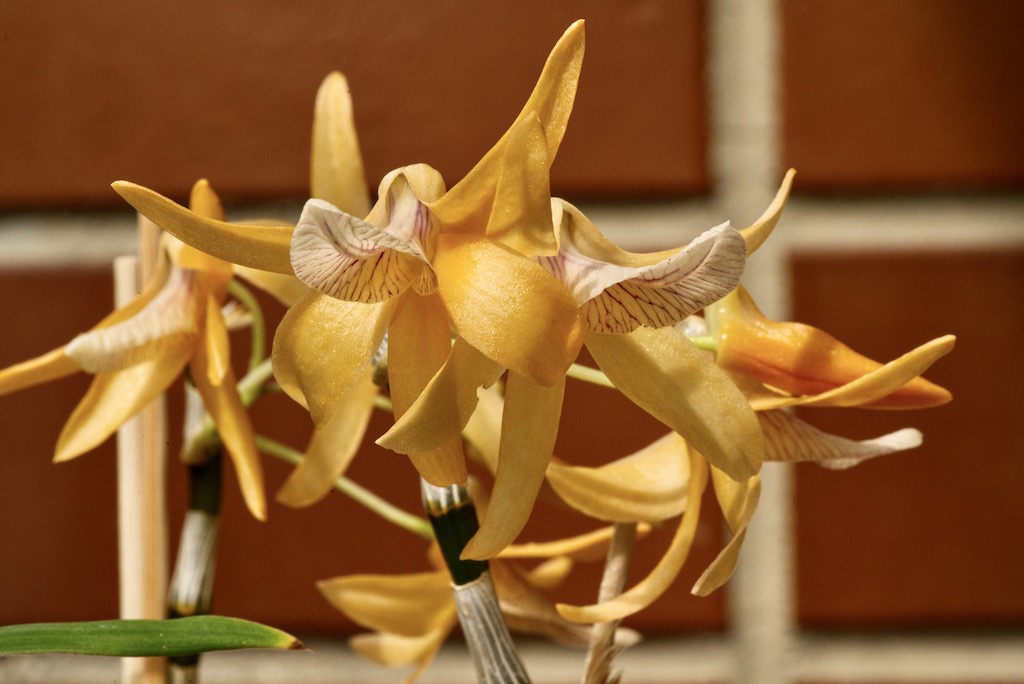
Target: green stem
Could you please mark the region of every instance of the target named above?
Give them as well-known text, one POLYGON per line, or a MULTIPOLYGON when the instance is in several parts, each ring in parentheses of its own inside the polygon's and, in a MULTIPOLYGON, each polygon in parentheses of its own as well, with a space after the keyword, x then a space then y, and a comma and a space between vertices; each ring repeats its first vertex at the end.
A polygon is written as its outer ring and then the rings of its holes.
MULTIPOLYGON (((427 540, 434 540, 434 534, 429 522, 397 507, 369 490, 342 476, 335 480, 333 487, 388 521, 427 540)), ((293 465, 298 465, 305 456, 299 451, 265 436, 255 435, 256 446, 263 452, 276 457, 293 465)))
POLYGON ((266 343, 265 320, 260 304, 252 292, 239 282, 237 278, 232 278, 228 285, 228 292, 248 310, 252 318, 251 331, 251 350, 249 364, 249 370, 253 369, 263 361, 266 355, 266 343))
POLYGON ((689 338, 692 343, 699 348, 706 351, 717 352, 718 346, 717 337, 708 335, 706 336, 695 336, 689 338))
POLYGON ((605 387, 614 388, 613 384, 601 370, 575 363, 573 363, 566 373, 568 377, 605 387))
POLYGON ((250 369, 247 373, 237 384, 238 390, 244 405, 249 407, 262 392, 264 384, 273 377, 272 359, 266 358, 261 361, 250 369))

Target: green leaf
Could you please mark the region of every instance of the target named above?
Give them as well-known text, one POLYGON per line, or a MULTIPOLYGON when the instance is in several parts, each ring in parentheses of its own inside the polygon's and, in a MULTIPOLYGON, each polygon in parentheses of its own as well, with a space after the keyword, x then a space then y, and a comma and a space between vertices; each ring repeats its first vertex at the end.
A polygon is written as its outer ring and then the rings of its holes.
POLYGON ((163 620, 115 620, 84 622, 24 624, 0 627, 0 656, 61 653, 68 654, 118 656, 186 656, 211 651, 258 648, 294 650, 305 648, 295 637, 274 628, 237 618, 205 615, 163 620))

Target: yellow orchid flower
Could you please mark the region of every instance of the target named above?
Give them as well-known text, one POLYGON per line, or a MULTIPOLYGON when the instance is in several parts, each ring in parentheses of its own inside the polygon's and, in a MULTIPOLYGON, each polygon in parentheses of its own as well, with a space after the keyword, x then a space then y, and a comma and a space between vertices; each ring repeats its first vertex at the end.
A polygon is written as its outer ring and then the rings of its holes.
MULTIPOLYGON (((350 641, 351 647, 364 658, 387 667, 415 667, 404 682, 413 682, 423 674, 459 620, 449 572, 442 569, 437 571, 397 575, 368 574, 338 577, 318 582, 317 586, 326 599, 343 614, 374 633, 356 635, 350 641)), ((562 584, 577 560, 592 560, 604 556, 611 536, 609 527, 587 535, 541 544, 511 546, 490 562, 490 572, 504 618, 511 630, 525 634, 543 637, 562 644, 585 646, 590 636, 590 629, 570 622, 559 615, 546 592, 562 584), (512 558, 545 558, 543 562, 527 571, 512 558)), ((632 630, 618 629, 615 640, 623 648, 640 639, 632 630)), ((443 565, 435 545, 429 554, 434 565, 443 565)))
MULTIPOLYGON (((511 510, 510 521, 525 521, 534 500, 528 494, 540 482, 557 427, 565 371, 583 343, 577 307, 562 286, 531 259, 557 251, 551 220, 547 173, 561 141, 572 106, 583 53, 583 24, 579 21, 568 29, 550 54, 535 89, 510 129, 463 180, 447 191, 437 172, 423 164, 396 169, 381 182, 377 203, 363 219, 325 201, 310 200, 297 227, 236 225, 205 219, 142 187, 121 182, 114 187, 144 215, 196 248, 238 264, 297 276, 312 288, 285 316, 274 342, 274 363, 276 378, 291 396, 308 407, 316 425, 323 429, 359 384, 386 331, 389 342, 389 379, 398 428, 381 438, 382 445, 408 455, 426 481, 437 484, 465 483, 466 473, 459 432, 471 414, 477 387, 490 385, 508 368, 508 409, 524 427, 502 447, 506 472, 494 504, 511 510)), ((484 526, 481 556, 491 556, 511 540, 506 527, 496 530, 484 526)))
MULTIPOLYGON (((232 266, 164 235, 158 270, 139 296, 66 345, 40 357, 0 371, 0 395, 84 371, 95 376, 89 390, 70 417, 57 440, 55 462, 73 459, 103 443, 120 425, 162 392, 189 367, 190 375, 234 463, 245 502, 253 515, 264 520, 266 513, 262 472, 255 448, 250 421, 239 396, 235 376, 230 364, 227 327, 221 309, 232 273, 232 266)), ((195 211, 214 216, 221 215, 220 202, 207 183, 201 180, 193 187, 191 204, 195 211)))
POLYGON ((683 337, 663 331, 732 291, 739 281, 745 258, 744 240, 728 223, 707 231, 685 247, 648 254, 627 253, 608 241, 580 210, 558 198, 552 202, 554 222, 558 229, 559 254, 537 259, 571 291, 586 325, 585 346, 614 385, 634 402, 687 439, 716 466, 738 480, 755 474, 761 462, 760 433, 753 413, 741 393, 709 357, 683 337))

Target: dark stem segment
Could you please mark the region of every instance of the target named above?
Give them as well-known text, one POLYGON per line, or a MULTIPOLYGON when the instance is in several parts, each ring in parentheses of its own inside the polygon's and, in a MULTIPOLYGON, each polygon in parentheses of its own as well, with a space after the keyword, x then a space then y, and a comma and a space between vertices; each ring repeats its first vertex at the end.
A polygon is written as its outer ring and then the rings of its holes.
POLYGON ((478 521, 475 507, 466 488, 456 485, 448 487, 438 487, 421 480, 421 488, 424 506, 433 528, 441 551, 456 586, 465 585, 478 579, 489 568, 486 561, 461 559, 460 555, 465 546, 478 529, 478 521))
POLYGON ((514 646, 493 585, 486 561, 460 559, 462 550, 478 528, 478 521, 474 505, 467 489, 460 486, 440 487, 432 485, 421 479, 421 488, 424 505, 432 524, 439 545, 453 581, 454 597, 461 625, 480 684, 529 684, 530 680, 514 646))
MULTIPOLYGON (((220 445, 211 445, 206 448, 206 459, 188 466, 189 505, 182 528, 175 565, 168 594, 168 613, 171 618, 210 614, 221 497, 221 465, 222 459, 220 445)), ((199 659, 198 655, 170 658, 172 677, 174 684, 198 682, 196 669, 199 659)))

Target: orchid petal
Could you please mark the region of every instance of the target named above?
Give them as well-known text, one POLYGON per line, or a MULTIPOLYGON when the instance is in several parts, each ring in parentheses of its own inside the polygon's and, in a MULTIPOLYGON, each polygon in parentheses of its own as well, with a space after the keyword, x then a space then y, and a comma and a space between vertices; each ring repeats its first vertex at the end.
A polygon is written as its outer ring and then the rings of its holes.
POLYGON ((346 212, 358 216, 364 216, 370 211, 369 195, 357 137, 349 86, 343 74, 336 71, 328 75, 322 83, 316 96, 313 127, 311 161, 311 197, 325 200, 346 212))
POLYGON ((857 441, 826 433, 803 421, 783 411, 765 411, 757 414, 764 432, 766 454, 766 460, 789 462, 813 461, 825 467, 833 469, 845 469, 868 459, 918 447, 922 442, 922 435, 917 429, 907 428, 873 439, 857 441))
POLYGON ((514 541, 526 524, 543 481, 556 438, 564 390, 564 378, 550 387, 542 386, 523 376, 510 371, 507 382, 502 423, 515 429, 502 430, 498 465, 489 505, 479 529, 462 550, 462 558, 477 559, 490 558, 514 541))
MULTIPOLYGON (((549 558, 563 556, 582 562, 591 562, 605 557, 614 532, 613 525, 572 537, 546 542, 531 542, 509 545, 498 554, 497 558, 549 558)), ((651 526, 641 522, 637 527, 638 538, 650 533, 651 526)))
POLYGON ((430 268, 421 243, 432 232, 431 219, 426 207, 413 198, 417 210, 408 220, 414 224, 412 238, 400 236, 343 212, 326 202, 314 199, 307 201, 292 239, 291 260, 296 276, 308 286, 337 299, 370 303, 386 300, 407 290, 419 279, 425 267, 430 268))
POLYGON ((733 537, 697 581, 692 590, 695 595, 706 596, 726 583, 733 574, 745 536, 747 527, 754 514, 760 496, 761 482, 759 474, 740 482, 735 481, 717 469, 711 468, 711 474, 716 497, 733 537))
POLYGON ((498 379, 505 369, 458 337, 447 360, 412 405, 376 443, 383 447, 403 454, 433 449, 458 436, 470 419, 478 402, 476 389, 491 387, 498 379))
POLYGON ((230 343, 226 323, 218 303, 211 293, 207 298, 205 323, 204 350, 207 361, 207 379, 212 386, 220 386, 230 370, 230 343))
POLYGON ((796 397, 783 397, 763 399, 755 407, 758 411, 789 406, 832 406, 895 409, 923 408, 947 403, 953 397, 949 391, 918 376, 952 350, 955 344, 955 336, 947 335, 928 342, 883 365, 879 365, 873 370, 843 385, 816 395, 796 397))
POLYGON ((66 347, 65 353, 89 373, 99 373, 115 371, 163 356, 173 356, 186 353, 195 346, 199 336, 198 322, 205 299, 198 280, 198 272, 182 269, 174 269, 165 286, 136 314, 113 325, 95 328, 74 338, 66 347))
POLYGON ((236 265, 233 268, 234 274, 272 296, 287 307, 293 306, 309 289, 306 285, 292 275, 287 275, 236 265))
POLYGON ((293 227, 274 225, 250 225, 236 224, 203 217, 144 187, 125 181, 118 181, 113 184, 113 188, 138 211, 169 233, 193 247, 225 261, 254 268, 285 274, 293 273, 288 255, 293 227))
MULTIPOLYGON (((263 472, 254 439, 251 421, 239 395, 235 375, 229 364, 215 370, 214 365, 225 360, 215 361, 208 353, 209 347, 217 345, 199 344, 191 361, 192 379, 202 398, 204 407, 211 418, 235 468, 240 488, 247 507, 255 518, 262 521, 266 519, 266 507, 263 472), (214 383, 213 379, 219 375, 221 381, 214 383)), ((217 311, 216 316, 220 315, 217 307, 211 307, 217 311)))
POLYGON ((581 211, 564 201, 557 200, 552 204, 555 217, 560 223, 558 256, 539 259, 540 263, 566 285, 581 308, 583 318, 590 330, 607 333, 627 333, 641 326, 657 328, 677 323, 732 291, 738 283, 744 267, 744 244, 738 232, 726 223, 707 231, 683 248, 666 252, 640 254, 625 252, 606 239, 581 211))
POLYGON ((550 599, 537 587, 532 584, 527 573, 511 562, 495 562, 490 564, 490 570, 502 612, 510 629, 520 633, 546 637, 557 643, 569 645, 585 645, 589 642, 591 628, 567 621, 559 615, 550 599))
POLYGON ((70 460, 98 446, 115 432, 117 428, 165 390, 181 373, 188 359, 187 353, 168 355, 132 366, 121 371, 96 374, 88 391, 72 413, 59 436, 55 452, 54 462, 60 462, 70 460))
POLYGON ((486 236, 503 244, 529 257, 555 255, 558 250, 552 219, 547 157, 548 149, 541 124, 536 114, 532 113, 511 129, 505 151, 505 159, 498 182, 494 202, 487 225, 486 236))
POLYGON ((477 405, 463 431, 463 437, 465 441, 468 454, 483 464, 491 474, 496 472, 499 458, 501 425, 504 406, 504 398, 495 386, 486 390, 482 389, 477 391, 477 405))
POLYGON ((593 518, 613 522, 659 521, 680 515, 685 510, 689 471, 686 441, 675 433, 670 433, 652 444, 631 455, 596 468, 552 463, 547 468, 547 480, 556 493, 570 506, 593 518))
MULTIPOLYGON (((438 294, 422 296, 409 292, 398 299, 399 304, 388 331, 388 378, 396 419, 400 419, 409 409, 451 353, 451 343, 449 323, 438 294)), ((438 447, 425 451, 408 453, 410 460, 424 479, 437 486, 464 485, 468 478, 461 439, 457 436, 438 447)))
POLYGON ((363 440, 374 406, 374 399, 379 390, 373 381, 373 369, 369 367, 350 393, 334 411, 325 425, 315 431, 301 462, 290 475, 275 497, 279 502, 292 507, 305 507, 317 502, 330 492, 334 483, 344 472, 355 456, 363 440))
MULTIPOLYGON (((66 345, 38 357, 11 366, 0 371, 0 396, 34 386, 72 375, 82 370, 81 366, 66 354, 66 345)), ((158 261, 156 271, 146 284, 142 292, 127 304, 104 317, 92 330, 110 327, 135 316, 161 291, 167 280, 169 272, 167 259, 161 257, 158 261)))
POLYGON ((709 308, 707 313, 712 330, 719 339, 717 361, 726 370, 747 376, 796 396, 779 398, 762 406, 768 408, 801 404, 860 406, 875 408, 921 408, 945 404, 952 398, 948 390, 917 376, 954 347, 955 337, 949 335, 933 340, 885 366, 854 351, 824 331, 802 323, 779 323, 765 318, 744 288, 740 288, 709 308))
POLYGON ((687 497, 689 502, 667 551, 648 576, 620 595, 608 601, 586 606, 574 606, 559 604, 555 607, 563 617, 573 622, 590 623, 616 621, 644 609, 665 592, 678 575, 685 562, 693 542, 699 517, 701 500, 707 479, 707 466, 699 455, 690 453, 690 477, 687 497))
POLYGON ((350 575, 317 582, 317 588, 333 606, 357 623, 369 629, 410 637, 422 636, 445 624, 454 607, 451 591, 450 579, 444 571, 399 575, 350 575))
POLYGON ((581 326, 576 305, 563 287, 537 264, 499 243, 475 236, 442 234, 438 238, 438 249, 432 260, 438 275, 439 290, 447 311, 458 332, 468 343, 499 364, 544 385, 555 385, 578 354, 582 341, 581 326))
POLYGON ((581 68, 584 50, 584 24, 581 19, 568 28, 552 50, 530 97, 510 128, 465 177, 432 207, 452 231, 481 233, 476 227, 484 225, 495 197, 497 182, 506 160, 504 150, 511 133, 521 121, 534 114, 539 118, 547 145, 547 166, 553 163, 565 132, 572 109, 581 68))
POLYGON ((552 590, 563 584, 575 565, 574 559, 565 556, 556 556, 548 559, 527 570, 523 570, 525 577, 530 584, 539 589, 546 590, 552 590))
POLYGON ((456 621, 453 603, 453 612, 451 624, 447 629, 438 629, 418 637, 408 637, 387 633, 362 634, 353 636, 349 641, 351 648, 361 656, 377 664, 392 667, 401 667, 417 664, 416 670, 402 681, 402 684, 413 684, 432 662, 447 636, 456 621))
POLYGON ((81 371, 81 367, 65 353, 65 347, 60 347, 36 358, 13 365, 0 371, 0 395, 3 395, 72 375, 81 371))
POLYGON ((224 220, 224 209, 219 197, 213 189, 207 179, 199 179, 193 186, 190 193, 189 208, 198 215, 208 218, 220 220, 224 220))
POLYGON ((278 327, 273 346, 273 364, 275 377, 289 396, 308 408, 316 426, 323 426, 336 408, 350 392, 370 364, 384 335, 395 308, 394 300, 373 304, 364 304, 334 299, 310 290, 285 315, 278 327))
POLYGON ((591 332, 587 334, 587 347, 600 367, 619 390, 647 412, 681 435, 713 464, 738 481, 757 473, 762 460, 763 445, 759 424, 747 401, 726 373, 716 366, 710 355, 698 349, 674 328, 658 329, 639 328, 626 336, 591 332))
POLYGON ((773 200, 760 217, 750 226, 739 231, 745 242, 746 248, 746 253, 748 257, 752 254, 764 243, 779 221, 790 192, 795 174, 795 169, 789 169, 785 176, 777 193, 773 200))

